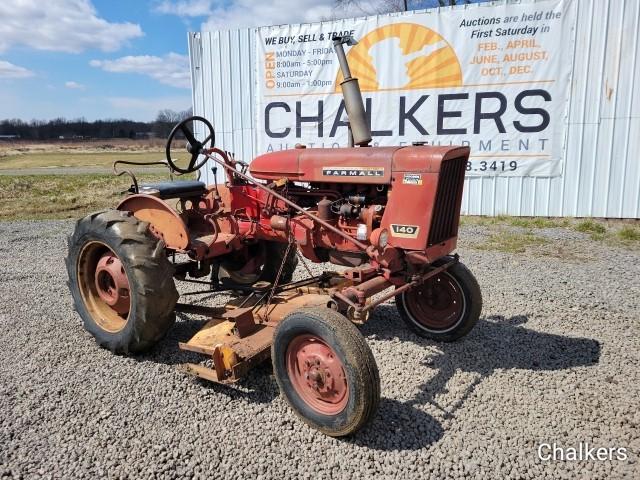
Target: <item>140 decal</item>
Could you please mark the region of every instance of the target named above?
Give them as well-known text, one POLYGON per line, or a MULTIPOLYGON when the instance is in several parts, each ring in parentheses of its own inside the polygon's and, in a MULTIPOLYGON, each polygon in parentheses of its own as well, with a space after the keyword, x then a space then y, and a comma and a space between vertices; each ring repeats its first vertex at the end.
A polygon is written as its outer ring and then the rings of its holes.
POLYGON ((413 225, 391 224, 392 236, 402 238, 417 238, 419 230, 419 226, 413 225))

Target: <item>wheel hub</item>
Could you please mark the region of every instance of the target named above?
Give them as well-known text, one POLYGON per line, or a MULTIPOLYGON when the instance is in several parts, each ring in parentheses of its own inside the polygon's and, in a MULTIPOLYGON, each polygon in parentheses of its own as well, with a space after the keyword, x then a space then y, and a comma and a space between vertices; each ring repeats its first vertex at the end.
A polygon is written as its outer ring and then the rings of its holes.
POLYGON ((119 314, 124 314, 128 313, 130 306, 130 286, 122 262, 111 252, 107 252, 99 259, 95 273, 95 283, 97 292, 100 298, 115 311, 119 314))
POLYGON ((287 369, 295 390, 308 405, 319 413, 327 415, 334 415, 341 412, 346 406, 348 398, 348 386, 343 364, 333 349, 320 339, 312 335, 302 335, 291 342, 287 352, 287 369))
POLYGON ((463 293, 458 283, 448 273, 444 272, 431 278, 424 283, 407 292, 404 296, 407 308, 411 316, 421 324, 430 329, 439 330, 445 330, 450 328, 458 322, 465 309, 463 293))

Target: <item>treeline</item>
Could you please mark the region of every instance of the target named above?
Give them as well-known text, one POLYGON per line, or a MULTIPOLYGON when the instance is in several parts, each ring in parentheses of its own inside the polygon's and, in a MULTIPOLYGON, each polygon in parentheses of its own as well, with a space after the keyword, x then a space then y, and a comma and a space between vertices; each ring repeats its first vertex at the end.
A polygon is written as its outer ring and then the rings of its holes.
POLYGON ((59 118, 47 121, 33 120, 29 122, 18 119, 12 119, 0 120, 0 138, 16 138, 30 140, 71 139, 141 138, 158 137, 163 138, 167 136, 175 124, 192 114, 191 109, 180 112, 169 110, 163 110, 159 112, 155 120, 151 122, 141 122, 124 119, 116 119, 98 120, 89 122, 81 118, 70 120, 59 118))

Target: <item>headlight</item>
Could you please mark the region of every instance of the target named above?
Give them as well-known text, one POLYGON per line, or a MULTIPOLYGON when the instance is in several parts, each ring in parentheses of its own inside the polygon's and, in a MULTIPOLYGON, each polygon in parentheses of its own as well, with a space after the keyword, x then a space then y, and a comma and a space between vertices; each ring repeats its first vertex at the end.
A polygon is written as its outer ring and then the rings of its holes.
POLYGON ((378 228, 371 233, 370 238, 370 243, 374 246, 378 248, 384 248, 387 246, 389 235, 388 229, 378 228))
POLYGON ((389 232, 385 229, 384 228, 379 237, 379 238, 378 242, 380 247, 383 248, 387 246, 389 236, 389 232))

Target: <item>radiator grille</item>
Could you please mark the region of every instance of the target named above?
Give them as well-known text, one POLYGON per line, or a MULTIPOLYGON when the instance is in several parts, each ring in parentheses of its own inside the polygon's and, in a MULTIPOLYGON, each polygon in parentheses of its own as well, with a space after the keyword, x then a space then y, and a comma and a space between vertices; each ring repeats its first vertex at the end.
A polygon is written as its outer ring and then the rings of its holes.
POLYGON ((429 246, 440 243, 452 237, 457 235, 462 190, 467 159, 464 157, 448 160, 442 163, 439 177, 433 216, 428 241, 429 246))

